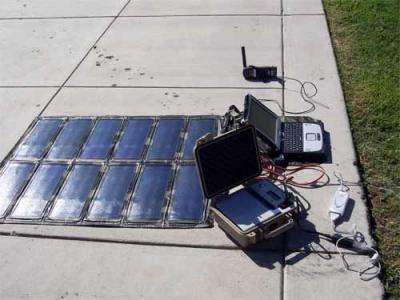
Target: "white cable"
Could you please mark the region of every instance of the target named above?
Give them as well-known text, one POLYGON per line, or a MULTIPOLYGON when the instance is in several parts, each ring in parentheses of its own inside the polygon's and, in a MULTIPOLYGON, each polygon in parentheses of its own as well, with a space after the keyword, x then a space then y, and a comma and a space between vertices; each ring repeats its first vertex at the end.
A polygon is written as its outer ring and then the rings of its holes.
POLYGON ((338 180, 340 184, 340 187, 341 191, 346 192, 344 191, 349 191, 350 189, 350 188, 347 184, 348 182, 343 180, 343 177, 341 173, 340 172, 336 173, 336 171, 333 171, 334 175, 338 180))
MULTIPOLYGON (((346 231, 342 231, 337 229, 336 221, 341 217, 343 213, 345 208, 339 210, 335 207, 338 196, 336 195, 339 193, 348 193, 350 189, 347 185, 344 184, 344 182, 341 172, 338 177, 335 171, 334 174, 340 182, 340 186, 334 197, 329 214, 330 214, 331 221, 334 232, 342 236, 336 241, 335 247, 337 251, 340 255, 344 266, 347 271, 350 271, 351 269, 345 258, 344 254, 341 250, 339 246, 340 242, 346 238, 350 238, 353 239, 353 242, 363 242, 362 249, 359 244, 358 248, 361 250, 369 250, 374 252, 374 255, 370 259, 369 264, 361 268, 357 271, 359 275, 360 279, 365 281, 370 280, 374 278, 380 274, 381 269, 380 258, 379 254, 377 250, 369 246, 363 237, 362 233, 358 231, 356 225, 354 224, 352 229, 352 233, 346 231), (366 272, 376 267, 378 269, 373 273, 368 273, 366 272), (367 277, 364 275, 372 275, 367 277)), ((342 201, 345 206, 348 201, 342 201)))
POLYGON ((354 271, 358 272, 360 279, 366 281, 370 280, 374 278, 380 274, 381 270, 380 258, 379 254, 377 250, 371 247, 370 248, 364 240, 364 249, 373 251, 374 255, 370 258, 370 260, 369 264, 363 267, 360 267, 358 271, 356 270, 351 269, 349 264, 348 263, 345 258, 345 254, 340 249, 339 245, 342 240, 346 238, 354 238, 354 235, 343 235, 342 237, 337 240, 335 245, 338 253, 340 254, 342 261, 342 262, 344 266, 347 271, 354 271), (374 268, 378 268, 375 272, 371 273, 366 272, 374 268), (365 275, 370 275, 366 277, 365 275))

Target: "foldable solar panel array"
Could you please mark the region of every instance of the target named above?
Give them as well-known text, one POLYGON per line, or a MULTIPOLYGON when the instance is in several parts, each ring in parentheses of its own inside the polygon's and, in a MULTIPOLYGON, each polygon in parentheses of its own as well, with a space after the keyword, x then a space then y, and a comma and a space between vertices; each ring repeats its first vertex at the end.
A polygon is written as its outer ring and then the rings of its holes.
POLYGON ((14 223, 62 224, 146 227, 191 227, 208 225, 207 209, 208 203, 203 196, 193 157, 193 149, 197 139, 207 133, 217 134, 219 119, 214 116, 167 116, 163 117, 61 117, 38 118, 30 127, 4 162, 0 170, 0 222, 14 223))

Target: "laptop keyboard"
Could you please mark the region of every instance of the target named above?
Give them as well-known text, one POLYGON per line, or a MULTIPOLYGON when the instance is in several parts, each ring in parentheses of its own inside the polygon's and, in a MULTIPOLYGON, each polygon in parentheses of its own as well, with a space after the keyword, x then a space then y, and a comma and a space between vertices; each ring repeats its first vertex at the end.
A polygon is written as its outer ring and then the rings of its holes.
POLYGON ((303 150, 303 124, 298 122, 286 122, 288 123, 283 123, 284 141, 283 146, 285 154, 286 153, 293 153, 302 152, 303 150))

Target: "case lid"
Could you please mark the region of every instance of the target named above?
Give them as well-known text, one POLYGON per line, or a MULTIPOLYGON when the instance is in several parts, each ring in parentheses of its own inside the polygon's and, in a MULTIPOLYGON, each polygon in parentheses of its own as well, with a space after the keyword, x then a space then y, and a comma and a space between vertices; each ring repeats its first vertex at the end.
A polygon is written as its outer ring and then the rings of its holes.
POLYGON ((195 154, 196 162, 201 181, 203 192, 206 198, 211 198, 260 175, 262 170, 260 162, 259 153, 256 140, 256 134, 253 126, 248 125, 237 130, 232 131, 211 140, 198 145, 195 149, 195 154))

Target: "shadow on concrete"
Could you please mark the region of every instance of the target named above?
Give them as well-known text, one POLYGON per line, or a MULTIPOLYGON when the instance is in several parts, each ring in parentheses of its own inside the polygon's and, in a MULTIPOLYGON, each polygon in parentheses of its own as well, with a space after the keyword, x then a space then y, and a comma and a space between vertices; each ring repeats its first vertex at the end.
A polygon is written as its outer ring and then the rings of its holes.
MULTIPOLYGON (((255 256, 252 251, 253 249, 268 248, 281 249, 280 255, 284 256, 285 264, 294 264, 311 254, 315 254, 319 256, 323 259, 330 260, 332 256, 329 250, 324 246, 327 243, 322 243, 323 240, 331 242, 331 234, 317 233, 316 226, 307 219, 308 212, 311 208, 310 202, 297 190, 289 187, 288 190, 296 196, 298 208, 298 216, 295 227, 274 239, 261 242, 244 251, 255 263, 261 267, 265 267, 262 260, 259 262, 259 256, 255 256), (277 243, 281 243, 278 248, 277 243), (286 257, 290 254, 290 258, 286 257)), ((350 219, 355 202, 350 199, 349 208, 341 221, 344 222, 350 219)), ((313 189, 322 187, 330 183, 330 179, 328 175, 325 180, 312 187, 313 189)))
POLYGON ((299 225, 279 237, 265 241, 243 250, 244 253, 256 264, 260 267, 269 269, 273 269, 276 262, 283 264, 283 259, 285 264, 293 265, 305 258, 312 253, 317 255, 326 260, 330 260, 332 256, 328 250, 319 242, 325 238, 310 232, 315 232, 315 225, 304 219, 300 227, 299 225), (260 248, 260 244, 264 244, 264 248, 268 243, 272 243, 270 245, 277 242, 281 243, 282 249, 278 250, 269 250, 260 248), (286 249, 286 243, 289 236, 290 233, 291 238, 296 237, 296 245, 299 249, 286 249), (290 254, 290 258, 286 257, 290 254), (298 234, 295 234, 297 230, 298 234))
POLYGON ((239 244, 228 235, 226 236, 241 249, 254 263, 260 267, 270 269, 274 269, 276 263, 282 264, 284 259, 286 264, 294 264, 312 253, 319 255, 322 258, 327 260, 331 259, 331 255, 329 252, 320 242, 324 238, 314 233, 316 230, 315 225, 304 219, 302 222, 280 236, 259 242, 246 248, 242 248, 239 244), (287 249, 286 243, 289 238, 294 239, 294 243, 296 244, 296 249, 287 249), (288 254, 291 254, 289 260, 285 260, 288 254))
POLYGON ((355 200, 351 198, 349 198, 347 204, 344 214, 340 219, 339 217, 337 224, 336 222, 336 226, 340 226, 342 224, 346 222, 349 222, 354 208, 355 206, 355 200))
POLYGON ((265 251, 261 251, 243 250, 244 253, 258 266, 262 268, 266 268, 271 270, 276 268, 276 264, 279 264, 279 266, 283 266, 283 258, 281 253, 277 252, 265 251))
POLYGON ((328 260, 332 257, 328 249, 327 249, 321 244, 321 240, 326 239, 325 237, 320 235, 316 233, 316 229, 314 224, 305 219, 303 219, 301 223, 302 224, 298 223, 297 227, 290 232, 287 237, 287 241, 290 237, 292 245, 295 245, 295 247, 289 247, 286 251, 285 256, 291 254, 289 259, 285 259, 285 264, 292 265, 296 263, 306 257, 312 253, 317 255, 324 259, 328 260))
POLYGON ((333 160, 332 153, 331 140, 331 136, 329 132, 325 130, 324 131, 323 133, 325 145, 324 146, 324 153, 325 159, 320 163, 332 164, 333 160))

